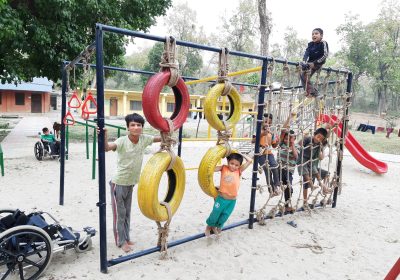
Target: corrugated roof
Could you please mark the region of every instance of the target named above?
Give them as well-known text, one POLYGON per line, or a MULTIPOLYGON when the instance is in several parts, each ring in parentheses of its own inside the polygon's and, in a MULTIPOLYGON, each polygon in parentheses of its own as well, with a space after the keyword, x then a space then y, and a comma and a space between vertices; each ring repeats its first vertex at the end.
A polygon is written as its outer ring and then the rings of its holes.
POLYGON ((23 82, 20 84, 14 85, 16 84, 0 84, 0 90, 7 90, 26 91, 47 92, 52 92, 52 88, 53 82, 48 80, 47 78, 38 77, 34 77, 32 82, 23 82))

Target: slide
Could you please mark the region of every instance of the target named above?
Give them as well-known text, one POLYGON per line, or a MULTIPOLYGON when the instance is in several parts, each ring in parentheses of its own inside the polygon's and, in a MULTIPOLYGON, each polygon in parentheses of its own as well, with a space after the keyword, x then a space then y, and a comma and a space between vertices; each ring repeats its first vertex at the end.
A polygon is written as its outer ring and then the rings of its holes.
MULTIPOLYGON (((382 174, 387 172, 388 168, 387 164, 372 157, 362 146, 354 137, 349 131, 346 137, 345 146, 357 161, 367 168, 375 172, 375 173, 382 174)), ((333 115, 331 116, 325 115, 321 115, 324 122, 332 124, 337 121, 337 117, 333 115)), ((342 128, 342 124, 341 122, 335 134, 341 135, 342 128)))

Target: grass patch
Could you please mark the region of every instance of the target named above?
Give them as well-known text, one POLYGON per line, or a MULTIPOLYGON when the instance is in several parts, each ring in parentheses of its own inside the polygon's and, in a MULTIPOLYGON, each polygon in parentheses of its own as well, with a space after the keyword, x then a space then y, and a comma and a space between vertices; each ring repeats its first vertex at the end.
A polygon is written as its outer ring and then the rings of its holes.
POLYGON ((365 132, 350 130, 353 135, 367 151, 372 152, 378 152, 383 153, 400 155, 400 137, 397 136, 397 133, 391 133, 390 138, 386 138, 386 133, 376 132, 378 133, 373 134, 370 132, 365 132))

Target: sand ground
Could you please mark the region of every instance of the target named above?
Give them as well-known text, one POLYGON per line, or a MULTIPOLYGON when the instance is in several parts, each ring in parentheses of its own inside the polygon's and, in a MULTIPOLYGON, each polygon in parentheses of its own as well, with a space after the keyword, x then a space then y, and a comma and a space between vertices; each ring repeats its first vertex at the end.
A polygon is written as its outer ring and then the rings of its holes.
MULTIPOLYGON (((55 255, 49 268, 41 279, 253 279, 383 279, 400 255, 400 225, 399 212, 400 190, 398 182, 400 171, 400 156, 373 153, 374 156, 388 163, 389 169, 388 174, 378 175, 363 167, 346 151, 343 164, 343 188, 335 209, 329 207, 268 220, 265 226, 255 224, 251 230, 244 226, 224 231, 220 239, 204 238, 169 249, 167 260, 159 260, 159 252, 111 267, 108 274, 99 273, 99 238, 94 236, 92 250, 81 254, 71 251, 55 255), (297 228, 288 225, 287 221, 296 221, 297 228)), ((91 160, 85 160, 84 144, 71 144, 69 159, 66 163, 65 184, 65 206, 58 205, 59 185, 59 163, 55 160, 37 161, 33 155, 34 138, 26 136, 32 142, 29 148, 14 147, 20 152, 6 156, 6 176, 0 178, 0 208, 19 208, 26 211, 41 210, 50 212, 64 224, 79 230, 88 225, 98 229, 98 180, 91 180, 91 160)), ((185 194, 178 211, 172 220, 169 240, 175 240, 202 232, 214 201, 203 193, 197 184, 197 171, 187 171, 187 180, 185 194)), ((155 246, 157 241, 157 228, 155 223, 142 215, 137 204, 137 188, 135 187, 133 201, 131 235, 135 245, 135 252, 155 246)), ((237 205, 227 224, 247 219, 249 211, 251 171, 247 170, 243 176, 237 205)), ((197 167, 202 156, 212 143, 184 143, 182 157, 186 167, 197 167)), ((111 210, 107 188, 107 243, 109 259, 122 255, 122 251, 114 246, 112 234, 111 210)), ((110 179, 115 169, 116 155, 112 152, 106 154, 106 178, 110 179)), ((257 193, 256 208, 261 206, 266 200, 266 193, 257 193)), ((159 147, 155 143, 144 158, 144 164, 159 147)))

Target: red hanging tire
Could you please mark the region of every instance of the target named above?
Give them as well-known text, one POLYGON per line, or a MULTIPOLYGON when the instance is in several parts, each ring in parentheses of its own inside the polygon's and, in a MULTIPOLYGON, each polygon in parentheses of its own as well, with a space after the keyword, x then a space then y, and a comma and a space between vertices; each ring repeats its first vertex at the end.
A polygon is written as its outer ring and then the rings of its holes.
MULTIPOLYGON (((170 77, 170 71, 163 71, 151 76, 144 87, 142 99, 143 107, 143 112, 148 122, 155 128, 163 132, 169 132, 169 127, 168 122, 162 116, 159 109, 159 98, 163 87, 167 85, 170 77)), ((179 78, 177 84, 172 88, 175 98, 175 106, 174 111, 170 117, 174 125, 174 131, 180 128, 186 120, 189 112, 190 102, 190 98, 187 87, 182 78, 179 78)))

